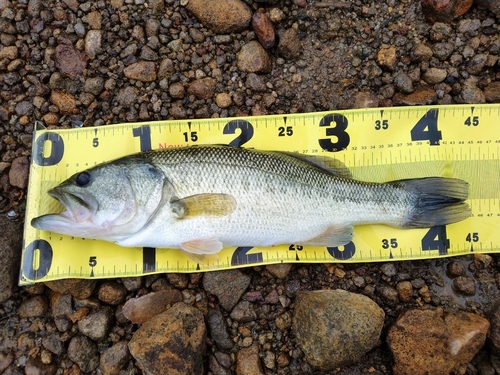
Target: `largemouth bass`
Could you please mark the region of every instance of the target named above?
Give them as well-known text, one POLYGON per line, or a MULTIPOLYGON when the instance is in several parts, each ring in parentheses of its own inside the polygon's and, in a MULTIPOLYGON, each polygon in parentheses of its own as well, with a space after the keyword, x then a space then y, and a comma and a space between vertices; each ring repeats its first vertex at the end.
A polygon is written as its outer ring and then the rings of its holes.
POLYGON ((464 180, 436 177, 402 180, 383 183, 362 182, 353 179, 348 169, 338 160, 292 153, 263 151, 225 146, 194 146, 190 147, 143 152, 99 165, 76 174, 49 191, 49 195, 59 200, 67 211, 35 217, 30 224, 36 228, 72 236, 110 241, 126 247, 178 248, 186 252, 199 255, 216 253, 224 247, 235 246, 271 246, 281 244, 291 244, 317 246, 341 246, 351 241, 354 225, 377 223, 403 228, 417 228, 448 224, 466 219, 471 213, 467 203, 468 185, 464 180))

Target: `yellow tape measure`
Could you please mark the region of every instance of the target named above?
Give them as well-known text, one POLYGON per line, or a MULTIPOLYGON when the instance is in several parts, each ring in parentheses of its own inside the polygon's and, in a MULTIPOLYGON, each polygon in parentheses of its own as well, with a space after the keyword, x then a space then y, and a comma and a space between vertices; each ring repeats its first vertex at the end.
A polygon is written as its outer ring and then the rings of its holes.
POLYGON ((66 278, 105 278, 143 275, 147 273, 194 272, 285 262, 366 262, 433 258, 483 252, 499 252, 500 246, 500 105, 462 105, 385 108, 239 118, 163 121, 74 129, 36 131, 34 135, 21 271, 20 284, 66 278), (380 182, 398 179, 433 176, 454 177, 468 181, 470 185, 469 203, 472 209, 471 218, 455 224, 424 229, 403 230, 381 225, 356 226, 353 241, 345 246, 332 248, 304 247, 291 244, 270 248, 244 247, 223 249, 216 260, 198 264, 177 250, 145 248, 123 248, 107 242, 70 237, 34 229, 30 224, 32 217, 62 211, 62 206, 47 195, 47 190, 79 171, 122 156, 145 150, 183 146, 196 144, 225 144, 268 150, 277 150, 324 155, 338 159, 351 169, 355 179, 380 182))

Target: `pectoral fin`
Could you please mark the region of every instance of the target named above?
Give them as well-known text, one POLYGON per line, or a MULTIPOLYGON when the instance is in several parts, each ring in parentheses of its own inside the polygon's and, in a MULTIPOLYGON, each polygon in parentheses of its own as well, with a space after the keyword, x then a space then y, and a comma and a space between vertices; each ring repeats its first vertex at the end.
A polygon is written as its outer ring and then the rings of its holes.
POLYGON ((299 244, 305 246, 332 247, 336 247, 345 245, 351 241, 352 239, 354 229, 351 225, 343 227, 344 226, 333 226, 329 227, 323 232, 317 236, 313 238, 309 239, 299 244))
POLYGON ((180 245, 181 250, 187 253, 195 254, 199 255, 214 254, 222 250, 223 246, 222 242, 215 238, 205 238, 203 239, 196 239, 185 242, 180 245))
POLYGON ((209 193, 205 194, 199 194, 180 199, 173 198, 170 203, 171 209, 175 216, 179 219, 183 219, 202 215, 209 216, 224 216, 233 212, 236 207, 236 201, 232 195, 226 194, 212 194, 209 193))

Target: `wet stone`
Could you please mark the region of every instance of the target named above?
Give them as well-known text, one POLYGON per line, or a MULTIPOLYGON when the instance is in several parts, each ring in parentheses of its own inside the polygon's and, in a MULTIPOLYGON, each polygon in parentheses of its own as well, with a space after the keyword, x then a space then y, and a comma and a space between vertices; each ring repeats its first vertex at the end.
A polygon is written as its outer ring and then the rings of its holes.
POLYGON ((453 281, 453 289, 458 293, 463 294, 461 295, 471 296, 476 294, 476 285, 474 279, 468 276, 457 276, 453 281))
POLYGON ((27 300, 22 303, 19 309, 19 315, 22 317, 38 317, 43 315, 47 312, 49 307, 47 299, 44 296, 38 295, 27 300))
POLYGON ((78 365, 82 372, 90 372, 97 368, 99 364, 99 355, 97 347, 95 343, 85 336, 77 335, 71 339, 69 344, 67 353, 69 358, 78 365))
POLYGON ((268 90, 264 82, 261 77, 254 73, 251 73, 247 75, 246 84, 246 86, 250 88, 254 91, 260 92, 268 90))
POLYGON ((124 302, 127 292, 126 288, 121 284, 114 281, 107 281, 100 286, 98 290, 98 298, 102 301, 108 304, 113 305, 118 305, 124 302))
POLYGON ((252 28, 255 32, 259 41, 265 49, 269 49, 273 47, 275 42, 275 33, 274 28, 263 8, 257 10, 254 14, 252 18, 252 28))
POLYGON ((227 311, 231 311, 250 284, 250 277, 238 270, 230 270, 226 271, 218 271, 205 273, 203 277, 203 288, 209 293, 215 295, 218 299, 221 306, 227 311))
POLYGON ((210 336, 215 342, 217 346, 220 350, 228 350, 232 349, 233 345, 233 341, 231 339, 227 329, 227 325, 222 313, 219 309, 210 309, 208 313, 207 320, 210 336))
POLYGON ((130 361, 131 357, 128 347, 128 341, 120 341, 109 348, 102 353, 100 357, 100 369, 104 375, 118 375, 121 370, 125 369, 130 361))
POLYGON ((78 321, 78 327, 80 332, 84 335, 90 338, 95 341, 100 341, 106 338, 108 334, 112 324, 114 320, 114 315, 112 309, 106 306, 105 306, 90 312, 87 316, 82 319, 78 321))
POLYGON ((500 303, 497 303, 490 315, 489 320, 491 324, 489 333, 488 337, 490 343, 496 354, 500 356, 500 303))
POLYGON ((465 267, 462 262, 456 261, 450 261, 452 262, 448 263, 446 268, 447 272, 450 277, 455 277, 463 275, 465 272, 465 267))

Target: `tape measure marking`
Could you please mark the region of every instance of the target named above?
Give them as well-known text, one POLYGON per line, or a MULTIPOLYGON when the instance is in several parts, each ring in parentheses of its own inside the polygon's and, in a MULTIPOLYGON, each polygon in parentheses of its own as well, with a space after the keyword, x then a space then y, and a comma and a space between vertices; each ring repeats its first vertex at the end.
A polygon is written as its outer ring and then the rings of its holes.
POLYGON ((500 128, 500 105, 457 106, 389 108, 225 119, 166 121, 113 125, 95 128, 37 131, 34 137, 25 230, 25 243, 20 280, 20 284, 69 277, 114 277, 140 275, 155 272, 191 272, 242 267, 251 264, 264 264, 286 262, 356 262, 430 258, 480 252, 494 252, 500 249, 499 227, 500 221, 500 128), (292 244, 269 248, 244 247, 224 249, 219 255, 219 259, 208 264, 197 264, 175 250, 155 249, 130 249, 99 241, 76 238, 36 230, 29 225, 31 218, 61 209, 60 203, 46 197, 46 191, 78 171, 134 152, 207 143, 223 143, 239 146, 326 155, 344 161, 357 179, 383 182, 393 179, 437 175, 466 179, 471 185, 469 202, 473 213, 469 220, 447 226, 413 230, 404 230, 378 225, 356 227, 354 240, 341 248, 306 248, 292 244))

